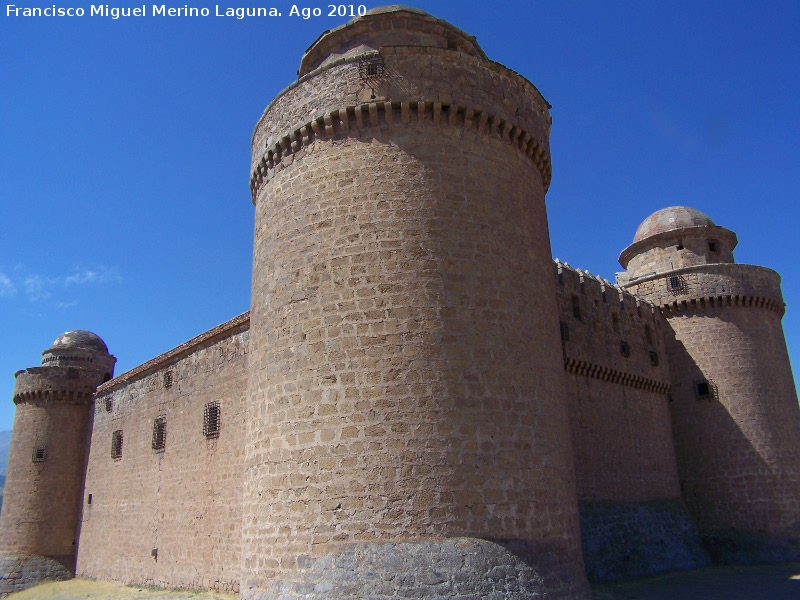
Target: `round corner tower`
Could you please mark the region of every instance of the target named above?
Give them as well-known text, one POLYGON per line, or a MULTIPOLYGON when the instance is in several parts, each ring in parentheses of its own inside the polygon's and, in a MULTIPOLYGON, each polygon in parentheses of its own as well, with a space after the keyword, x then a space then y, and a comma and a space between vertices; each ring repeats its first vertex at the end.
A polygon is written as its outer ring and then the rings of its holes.
POLYGON ((0 523, 0 594, 16 591, 45 579, 64 579, 73 575, 80 514, 87 434, 90 417, 89 407, 96 387, 112 378, 116 359, 111 355, 102 339, 89 331, 70 331, 57 338, 51 347, 43 352, 42 366, 17 371, 13 398, 16 408, 0 523))
POLYGON ((298 80, 272 101, 254 130, 251 188, 256 211, 251 319, 251 342, 243 540, 242 597, 265 599, 300 593, 309 598, 387 597, 399 588, 437 599, 458 596, 581 597, 588 593, 582 567, 573 467, 564 391, 557 309, 544 198, 550 179, 548 104, 530 81, 487 58, 472 36, 421 11, 395 6, 373 11, 321 36, 303 57, 298 80))
POLYGON ((757 560, 780 559, 781 550, 768 539, 800 540, 800 411, 781 323, 784 307, 778 273, 763 267, 734 263, 733 250, 738 242, 735 233, 717 225, 705 214, 687 207, 672 207, 655 212, 641 224, 631 245, 621 253, 620 263, 628 270, 619 276, 620 283, 636 294, 658 305, 669 323, 672 335, 667 337, 670 373, 672 379, 671 408, 683 497, 713 555, 730 548, 747 549, 745 555, 757 560))

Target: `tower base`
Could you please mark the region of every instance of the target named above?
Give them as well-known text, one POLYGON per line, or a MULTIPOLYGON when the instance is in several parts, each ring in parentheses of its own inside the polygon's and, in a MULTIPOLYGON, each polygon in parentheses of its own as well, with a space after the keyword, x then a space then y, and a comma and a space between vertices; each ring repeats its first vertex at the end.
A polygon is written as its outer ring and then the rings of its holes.
MULTIPOLYGON (((46 581, 54 581, 70 579, 75 575, 60 562, 48 557, 29 555, 1 554, 0 559, 0 598, 5 597, 11 593, 20 591, 46 581)), ((73 557, 65 557, 65 561, 72 561, 73 557)))
POLYGON ((709 560, 701 544, 700 537, 690 519, 681 500, 677 499, 663 499, 643 502, 604 502, 586 503, 579 505, 583 554, 587 576, 590 581, 607 582, 678 570, 695 569, 708 566, 709 560))
POLYGON ((494 541, 472 538, 452 538, 417 542, 348 544, 335 551, 310 560, 305 567, 272 584, 268 589, 242 589, 242 600, 336 599, 353 598, 388 599, 401 597, 426 599, 473 598, 518 599, 543 598, 590 598, 589 588, 583 575, 580 557, 568 555, 552 544, 511 541, 494 541))

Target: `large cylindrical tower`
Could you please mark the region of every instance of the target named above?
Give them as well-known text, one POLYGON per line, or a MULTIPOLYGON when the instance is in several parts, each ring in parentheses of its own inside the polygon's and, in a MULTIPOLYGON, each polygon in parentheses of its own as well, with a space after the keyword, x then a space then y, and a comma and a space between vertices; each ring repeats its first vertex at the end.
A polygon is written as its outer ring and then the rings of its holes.
POLYGON ((487 58, 473 37, 416 9, 381 8, 321 36, 303 57, 298 80, 271 103, 254 131, 251 187, 256 210, 252 301, 242 592, 244 598, 306 597, 311 598, 388 597, 400 589, 430 598, 502 595, 524 599, 545 591, 552 597, 582 598, 586 591, 580 555, 574 476, 567 419, 557 313, 544 197, 550 178, 548 105, 532 83, 487 58))
POLYGON ((0 594, 16 591, 45 579, 62 579, 73 576, 80 514, 89 410, 93 394, 98 385, 112 377, 116 358, 110 355, 104 342, 95 334, 85 331, 70 331, 59 337, 43 355, 42 366, 17 371, 14 398, 16 409, 0 523, 0 594))
POLYGON ((795 554, 800 533, 800 412, 781 323, 784 308, 778 273, 759 266, 734 264, 733 251, 738 239, 732 231, 715 225, 707 215, 686 207, 671 207, 652 214, 638 229, 633 244, 621 253, 620 262, 628 270, 619 281, 633 292, 655 303, 666 317, 672 331, 667 340, 672 386, 671 412, 684 499, 713 555, 723 560, 749 560, 780 559, 795 554))

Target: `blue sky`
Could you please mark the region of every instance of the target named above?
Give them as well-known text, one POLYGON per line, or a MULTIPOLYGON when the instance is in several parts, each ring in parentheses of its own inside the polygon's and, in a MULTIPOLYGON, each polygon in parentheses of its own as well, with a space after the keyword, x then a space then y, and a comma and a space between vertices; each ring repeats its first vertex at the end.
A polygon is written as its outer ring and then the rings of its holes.
MULTIPOLYGON (((290 2, 270 0, 250 4, 221 0, 220 6, 275 6, 285 16, 264 19, 143 17, 114 20, 101 17, 25 18, 0 15, 0 224, 0 332, 0 430, 12 428, 14 371, 39 364, 42 351, 66 329, 88 329, 101 335, 118 359, 117 375, 249 309, 253 209, 248 188, 251 131, 269 101, 295 78, 302 52, 324 31, 344 23, 345 17, 289 18, 290 2)), ((800 2, 618 2, 428 1, 414 4, 476 36, 488 56, 529 78, 553 106, 552 151, 554 176, 547 200, 554 256, 611 279, 620 268, 615 260, 645 216, 668 205, 690 205, 739 234, 737 262, 766 265, 781 273, 788 312, 783 321, 791 354, 800 354, 800 237, 797 225, 800 176, 800 2)), ((52 6, 53 1, 19 0, 18 6, 52 6)), ((88 1, 56 2, 58 6, 89 7, 88 1)), ((297 6, 326 10, 327 4, 308 2, 297 6)))

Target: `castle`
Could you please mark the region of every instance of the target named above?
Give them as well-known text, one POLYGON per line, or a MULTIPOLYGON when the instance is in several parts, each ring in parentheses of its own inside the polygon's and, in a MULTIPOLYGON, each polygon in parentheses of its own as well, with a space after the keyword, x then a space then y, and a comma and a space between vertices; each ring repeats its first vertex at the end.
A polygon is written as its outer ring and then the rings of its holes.
POLYGON ((778 274, 766 268, 734 263, 735 234, 695 209, 671 206, 646 218, 619 259, 624 269, 616 285, 551 258, 544 198, 551 178, 549 106, 537 89, 520 75, 488 59, 473 37, 421 11, 397 6, 374 10, 322 35, 303 56, 298 79, 269 104, 252 137, 251 191, 256 213, 251 310, 115 378, 113 357, 97 334, 68 331, 43 353, 42 365, 16 373, 16 413, 0 527, 0 594, 50 578, 77 576, 163 586, 237 591, 244 598, 589 598, 588 580, 609 580, 725 561, 783 560, 800 556, 800 414, 781 324, 784 308, 778 274))

